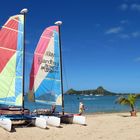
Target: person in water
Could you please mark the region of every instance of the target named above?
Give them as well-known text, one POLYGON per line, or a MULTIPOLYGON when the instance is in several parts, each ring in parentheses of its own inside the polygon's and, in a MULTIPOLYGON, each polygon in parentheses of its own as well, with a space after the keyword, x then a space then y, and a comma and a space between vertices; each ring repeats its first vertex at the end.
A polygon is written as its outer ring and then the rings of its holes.
POLYGON ((81 101, 79 104, 79 115, 82 115, 85 109, 84 105, 81 101))

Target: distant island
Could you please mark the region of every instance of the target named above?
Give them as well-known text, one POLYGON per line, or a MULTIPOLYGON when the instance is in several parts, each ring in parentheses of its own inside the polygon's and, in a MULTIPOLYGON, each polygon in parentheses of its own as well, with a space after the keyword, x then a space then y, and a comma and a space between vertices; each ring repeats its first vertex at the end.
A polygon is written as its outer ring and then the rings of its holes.
POLYGON ((123 95, 134 94, 136 93, 117 93, 109 91, 105 89, 101 86, 100 85, 97 89, 85 90, 78 90, 70 89, 64 93, 67 94, 73 94, 82 95, 80 94, 85 95, 99 95, 100 96, 109 95, 113 96, 114 95, 123 95))

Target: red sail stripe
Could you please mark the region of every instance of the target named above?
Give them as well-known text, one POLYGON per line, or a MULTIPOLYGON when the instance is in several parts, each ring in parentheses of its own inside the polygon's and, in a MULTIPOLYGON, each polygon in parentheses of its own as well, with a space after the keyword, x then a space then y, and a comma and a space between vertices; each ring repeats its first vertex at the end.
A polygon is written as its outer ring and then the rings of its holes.
MULTIPOLYGON (((2 28, 0 31, 0 55, 1 59, 0 64, 0 72, 2 71, 7 63, 10 59, 15 53, 15 51, 6 50, 9 49, 16 50, 17 48, 17 39, 18 33, 12 30, 10 30, 6 28, 2 28)), ((18 22, 12 19, 11 19, 5 26, 9 28, 11 28, 15 30, 18 30, 18 22)), ((18 18, 16 17, 15 17, 16 19, 18 18)))
POLYGON ((42 36, 44 36, 40 38, 39 42, 35 51, 33 62, 31 71, 30 76, 30 90, 34 89, 33 88, 35 77, 39 69, 40 65, 39 60, 41 61, 46 50, 50 41, 49 37, 50 38, 51 38, 53 34, 54 29, 55 30, 58 32, 58 26, 51 26, 47 28, 46 28, 42 34, 42 36), (45 37, 47 37, 45 38, 42 38, 45 37), (47 38, 49 38, 47 39, 46 38, 47 38))

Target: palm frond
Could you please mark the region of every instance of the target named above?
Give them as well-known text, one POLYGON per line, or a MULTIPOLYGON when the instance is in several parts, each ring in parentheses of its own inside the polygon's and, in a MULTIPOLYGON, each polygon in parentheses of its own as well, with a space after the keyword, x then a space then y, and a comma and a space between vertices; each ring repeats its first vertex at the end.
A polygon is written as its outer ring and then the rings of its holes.
POLYGON ((131 107, 132 110, 134 110, 135 103, 137 98, 137 95, 131 94, 129 95, 127 96, 129 97, 125 97, 123 96, 119 97, 116 101, 116 103, 123 105, 127 105, 131 107))
POLYGON ((122 96, 123 97, 119 97, 116 101, 116 103, 120 104, 125 105, 129 104, 129 100, 122 96))

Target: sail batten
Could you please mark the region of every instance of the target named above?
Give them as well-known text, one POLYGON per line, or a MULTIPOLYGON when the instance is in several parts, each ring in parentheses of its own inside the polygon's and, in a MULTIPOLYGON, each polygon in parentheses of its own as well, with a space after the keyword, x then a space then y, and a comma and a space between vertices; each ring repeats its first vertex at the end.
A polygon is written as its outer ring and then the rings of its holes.
POLYGON ((13 29, 5 26, 3 26, 3 28, 13 31, 20 33, 22 33, 22 34, 24 33, 18 30, 13 29))
MULTIPOLYGON (((42 36, 40 37, 46 39, 50 40, 52 38, 50 37, 42 36)), ((53 40, 57 42, 59 41, 57 40, 53 40)))
POLYGON ((35 101, 49 104, 51 103, 59 105, 62 105, 61 100, 59 100, 60 102, 58 103, 58 98, 60 99, 62 95, 61 90, 60 68, 60 56, 59 39, 58 26, 52 26, 47 28, 46 28, 41 36, 38 44, 35 51, 34 56, 31 73, 30 74, 30 95, 33 95, 35 101))
POLYGON ((19 50, 10 49, 8 48, 0 47, 0 49, 9 50, 10 51, 17 52, 19 50))

